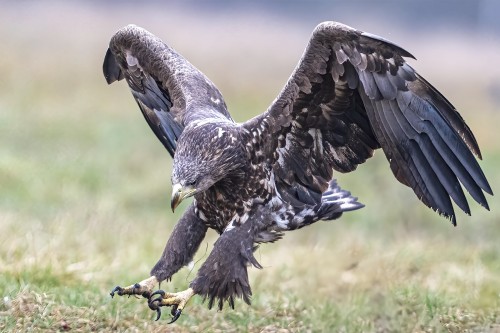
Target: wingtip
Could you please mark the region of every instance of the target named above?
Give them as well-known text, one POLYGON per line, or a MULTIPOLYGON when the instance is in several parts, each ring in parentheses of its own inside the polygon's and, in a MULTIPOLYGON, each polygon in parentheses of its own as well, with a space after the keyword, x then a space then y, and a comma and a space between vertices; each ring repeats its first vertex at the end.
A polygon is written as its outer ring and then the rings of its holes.
POLYGON ((485 177, 486 182, 485 186, 481 188, 485 191, 485 192, 492 196, 494 195, 494 194, 491 187, 489 183, 486 179, 485 177))
POLYGON ((443 214, 443 215, 446 219, 450 220, 450 221, 455 228, 457 225, 457 221, 455 213, 454 213, 450 215, 448 214, 443 214))
POLYGON ((485 198, 484 202, 482 202, 480 203, 482 207, 483 207, 487 210, 490 211, 490 208, 488 203, 486 199, 485 198))
POLYGON ((379 36, 378 35, 366 32, 362 32, 361 35, 377 41, 382 42, 386 44, 391 46, 394 49, 403 57, 411 58, 416 60, 416 57, 412 54, 400 46, 389 40, 383 37, 379 36))
POLYGON ((103 64, 103 73, 107 83, 110 84, 114 82, 123 78, 123 74, 117 62, 115 57, 111 51, 109 47, 106 52, 106 53, 103 64))

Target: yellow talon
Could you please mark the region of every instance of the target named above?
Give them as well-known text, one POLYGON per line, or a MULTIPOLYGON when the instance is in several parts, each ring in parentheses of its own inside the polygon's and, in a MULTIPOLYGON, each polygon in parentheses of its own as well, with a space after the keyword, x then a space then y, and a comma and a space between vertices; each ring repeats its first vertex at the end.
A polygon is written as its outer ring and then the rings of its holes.
POLYGON ((140 282, 126 287, 122 287, 118 286, 113 289, 110 294, 112 298, 116 292, 119 296, 128 295, 141 295, 147 298, 151 297, 150 296, 152 291, 158 282, 157 278, 154 275, 140 282))
POLYGON ((178 309, 182 310, 189 300, 194 294, 194 292, 192 288, 188 288, 188 289, 181 292, 175 293, 165 293, 160 303, 161 306, 166 306, 177 305, 178 309))
POLYGON ((171 313, 173 317, 169 323, 175 322, 180 316, 184 308, 187 303, 195 293, 192 288, 187 288, 189 289, 176 293, 172 293, 166 292, 162 290, 158 290, 151 294, 149 301, 149 307, 153 310, 157 310, 157 321, 161 316, 161 306, 172 306, 172 310, 171 313), (153 299, 151 298, 156 295, 159 295, 159 297, 153 299))

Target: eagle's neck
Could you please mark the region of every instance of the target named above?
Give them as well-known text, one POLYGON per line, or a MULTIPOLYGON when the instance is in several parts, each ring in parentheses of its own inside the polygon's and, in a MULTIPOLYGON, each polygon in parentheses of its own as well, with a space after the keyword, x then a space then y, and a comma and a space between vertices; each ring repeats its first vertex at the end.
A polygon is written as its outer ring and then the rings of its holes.
POLYGON ((244 167, 240 167, 229 171, 227 175, 214 185, 215 189, 219 191, 224 193, 233 194, 238 191, 238 187, 240 187, 247 182, 245 182, 246 173, 244 167))
POLYGON ((239 214, 245 213, 250 199, 250 192, 248 191, 247 176, 243 167, 231 170, 228 174, 205 191, 195 195, 197 209, 201 212, 201 215, 208 226, 222 233, 230 222, 239 214))

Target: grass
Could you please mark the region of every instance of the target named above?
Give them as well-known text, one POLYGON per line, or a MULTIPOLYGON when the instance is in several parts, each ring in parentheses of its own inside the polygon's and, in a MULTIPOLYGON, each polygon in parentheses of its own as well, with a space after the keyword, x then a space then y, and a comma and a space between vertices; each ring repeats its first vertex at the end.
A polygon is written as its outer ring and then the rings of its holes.
MULTIPOLYGON (((170 169, 171 161, 144 122, 124 84, 106 86, 99 70, 106 43, 112 31, 126 23, 128 12, 122 8, 111 21, 88 6, 56 22, 53 11, 21 5, 3 9, 0 19, 5 49, 10 50, 0 64, 3 79, 0 83, 0 252, 0 332, 65 331, 182 332, 500 332, 500 237, 498 199, 490 198, 492 213, 474 205, 472 218, 459 213, 459 226, 455 228, 422 206, 410 191, 395 181, 381 153, 352 174, 339 175, 341 185, 358 196, 368 207, 330 223, 318 223, 303 230, 287 234, 281 242, 260 247, 256 256, 265 268, 261 271, 249 269, 254 294, 252 307, 238 301, 235 310, 209 310, 195 298, 175 325, 166 325, 166 317, 156 323, 144 300, 132 298, 110 298, 108 293, 117 284, 129 284, 145 278, 160 254, 181 209, 174 215, 168 210, 170 169), (68 34, 71 23, 93 18, 93 28, 81 35, 68 34), (21 8, 33 24, 20 26, 13 14, 21 8), (40 33, 51 36, 41 43, 40 33)), ((500 144, 496 138, 495 126, 499 120, 498 109, 483 88, 490 83, 482 76, 471 88, 452 77, 448 84, 437 67, 423 69, 439 78, 445 93, 459 107, 478 137, 485 159, 482 165, 495 192, 500 186, 500 144)), ((227 94, 231 112, 240 120, 250 117, 246 112, 263 110, 287 75, 296 58, 289 54, 270 74, 271 67, 247 77, 243 87, 261 87, 248 94, 235 90, 231 77, 209 66, 206 70, 227 94), (268 75, 273 80, 262 84, 261 75, 268 75)), ((194 270, 182 269, 164 289, 181 290, 186 287, 210 250, 216 236, 211 232, 196 257, 194 270)), ((190 46, 184 53, 196 54, 197 38, 179 45, 190 46)), ((207 36, 206 26, 193 25, 199 40, 207 36)), ((148 24, 165 30, 159 17, 154 16, 148 24)), ((229 50, 223 50, 219 57, 233 58, 229 50)), ((281 55, 266 48, 273 43, 265 39, 265 52, 281 55)), ((146 10, 135 13, 140 17, 152 14, 146 10)), ((492 52, 496 44, 491 42, 485 52, 492 52)), ((294 40, 301 49, 305 40, 294 40)))

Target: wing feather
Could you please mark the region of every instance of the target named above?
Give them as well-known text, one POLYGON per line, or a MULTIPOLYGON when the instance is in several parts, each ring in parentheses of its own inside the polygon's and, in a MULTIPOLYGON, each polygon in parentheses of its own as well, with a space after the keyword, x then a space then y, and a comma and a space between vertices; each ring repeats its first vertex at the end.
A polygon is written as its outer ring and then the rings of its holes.
POLYGON ((475 157, 481 158, 480 150, 472 132, 452 104, 405 62, 404 57, 413 57, 410 53, 390 41, 372 34, 362 32, 336 22, 324 22, 315 29, 301 60, 283 90, 266 112, 242 125, 249 133, 260 127, 259 147, 267 146, 268 162, 272 165, 278 190, 295 198, 299 197, 297 190, 314 193, 322 193, 333 176, 332 168, 342 172, 349 172, 372 156, 374 150, 381 147, 396 178, 402 183, 412 188, 419 199, 425 204, 456 223, 452 200, 469 215, 470 209, 462 187, 468 191, 475 200, 487 209, 489 207, 483 192, 493 193, 475 157), (315 133, 311 137, 313 141, 304 145, 304 133, 315 133), (301 186, 292 186, 297 180, 301 186))
MULTIPOLYGON (((396 117, 397 122, 407 137, 415 141, 420 146, 427 160, 438 177, 445 189, 463 211, 470 215, 470 209, 467 202, 459 182, 457 176, 450 166, 455 164, 462 165, 456 160, 451 160, 454 155, 430 122, 426 120, 422 121, 415 119, 415 115, 410 112, 402 113, 403 116, 396 117)), ((390 101, 393 116, 399 115, 400 111, 399 105, 395 105, 396 101, 390 101)))
POLYGON ((157 37, 145 30, 134 25, 128 25, 117 32, 112 38, 105 56, 103 67, 104 76, 109 84, 125 78, 147 122, 158 138, 173 157, 176 147, 176 143, 184 128, 190 123, 197 121, 202 121, 212 118, 224 121, 232 121, 221 93, 209 79, 174 50, 165 44, 157 37))

